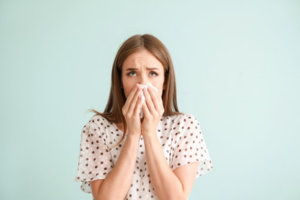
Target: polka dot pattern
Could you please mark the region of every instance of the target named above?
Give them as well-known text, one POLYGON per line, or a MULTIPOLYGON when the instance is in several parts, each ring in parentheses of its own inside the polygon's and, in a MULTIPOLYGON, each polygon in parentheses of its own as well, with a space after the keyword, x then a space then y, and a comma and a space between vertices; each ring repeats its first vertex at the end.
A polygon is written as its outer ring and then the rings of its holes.
POLYGON ((105 179, 106 177, 114 167, 114 164, 112 160, 111 154, 107 146, 103 141, 103 137, 105 136, 105 132, 100 132, 100 127, 97 127, 95 120, 100 120, 99 118, 97 119, 91 119, 82 129, 81 138, 79 159, 77 175, 74 181, 79 181, 83 182, 81 188, 84 192, 91 193, 90 184, 87 182, 99 179, 105 179))
MULTIPOLYGON (((112 171, 117 161, 123 146, 127 138, 127 134, 119 145, 110 150, 108 147, 116 143, 122 138, 123 132, 113 123, 111 123, 101 116, 95 115, 86 123, 82 129, 78 167, 75 181, 82 182, 81 190, 87 193, 91 193, 90 181, 101 179, 105 179, 108 174, 112 171)), ((203 137, 198 120, 191 114, 187 113, 182 115, 162 117, 157 127, 157 136, 162 147, 164 154, 169 165, 172 170, 184 165, 194 162, 199 162, 196 178, 207 173, 213 168, 213 164, 203 137)), ((143 136, 141 136, 134 170, 132 183, 124 200, 135 199, 158 199, 153 186, 148 168, 144 143, 143 136)))
POLYGON ((212 161, 209 155, 209 153, 205 142, 203 136, 198 120, 192 115, 188 113, 178 124, 177 130, 179 131, 175 133, 175 144, 173 150, 174 153, 172 159, 173 157, 171 168, 173 170, 181 166, 194 162, 199 162, 196 178, 205 174, 209 172, 213 167, 212 161))

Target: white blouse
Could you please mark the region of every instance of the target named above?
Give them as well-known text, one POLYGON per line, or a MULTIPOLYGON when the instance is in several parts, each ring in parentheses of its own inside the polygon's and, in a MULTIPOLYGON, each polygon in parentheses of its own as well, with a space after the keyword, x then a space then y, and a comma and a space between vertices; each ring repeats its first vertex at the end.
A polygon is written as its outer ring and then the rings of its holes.
MULTIPOLYGON (((100 115, 94 115, 86 124, 82 129, 81 135, 80 152, 77 173, 74 181, 82 182, 81 190, 87 193, 91 193, 90 181, 101 179, 105 179, 108 174, 112 171, 118 159, 124 143, 127 138, 127 134, 119 145, 110 150, 108 149, 122 138, 123 133, 115 124, 108 121, 100 115)), ((198 120, 192 114, 187 113, 178 115, 163 117, 161 118, 157 127, 157 136, 161 144, 163 152, 172 171, 179 167, 194 162, 199 162, 196 178, 209 172, 213 167, 212 159, 210 158, 208 150, 202 134, 198 120)), ((145 148, 142 134, 141 135, 131 187, 124 199, 129 200, 134 200, 138 199, 147 200, 157 200, 158 198, 152 185, 147 163, 145 148)))

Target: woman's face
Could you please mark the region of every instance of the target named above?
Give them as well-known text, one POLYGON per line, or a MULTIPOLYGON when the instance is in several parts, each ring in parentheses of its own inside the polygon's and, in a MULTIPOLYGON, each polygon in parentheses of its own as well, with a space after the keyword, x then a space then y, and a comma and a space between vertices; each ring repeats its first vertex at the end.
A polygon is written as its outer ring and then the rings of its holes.
POLYGON ((124 91, 126 99, 136 84, 145 84, 149 82, 158 89, 158 93, 162 96, 162 93, 165 88, 164 81, 165 77, 164 68, 160 61, 156 59, 154 55, 152 55, 148 50, 144 49, 143 50, 133 53, 126 58, 123 64, 122 69, 122 82, 123 86, 122 87, 124 91))

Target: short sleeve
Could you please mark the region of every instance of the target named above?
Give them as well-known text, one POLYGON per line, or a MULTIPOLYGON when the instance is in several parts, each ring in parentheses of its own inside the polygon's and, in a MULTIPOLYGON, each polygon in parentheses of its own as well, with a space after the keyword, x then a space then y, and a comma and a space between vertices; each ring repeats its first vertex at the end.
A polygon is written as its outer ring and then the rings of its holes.
POLYGON ((105 179, 112 169, 113 165, 111 154, 109 149, 103 141, 104 133, 101 133, 101 129, 93 122, 95 121, 91 119, 82 129, 81 136, 80 150, 79 157, 77 173, 75 180, 77 182, 82 182, 81 190, 87 193, 91 193, 90 182, 91 181, 99 179, 105 179))
POLYGON ((180 128, 179 133, 180 136, 176 138, 177 143, 175 144, 174 153, 172 164, 172 171, 178 167, 194 162, 199 162, 197 171, 196 178, 205 174, 209 172, 213 167, 212 159, 211 159, 205 142, 202 134, 198 120, 191 114, 185 114, 180 121, 180 128))

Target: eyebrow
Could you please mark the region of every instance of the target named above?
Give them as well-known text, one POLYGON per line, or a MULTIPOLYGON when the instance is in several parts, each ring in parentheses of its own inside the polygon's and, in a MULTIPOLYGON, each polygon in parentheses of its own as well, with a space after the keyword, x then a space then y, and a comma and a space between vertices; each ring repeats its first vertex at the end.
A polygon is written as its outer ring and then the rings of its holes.
MULTIPOLYGON (((138 70, 138 68, 127 68, 126 71, 134 71, 138 70)), ((152 70, 160 70, 157 68, 147 68, 145 69, 152 70)))

